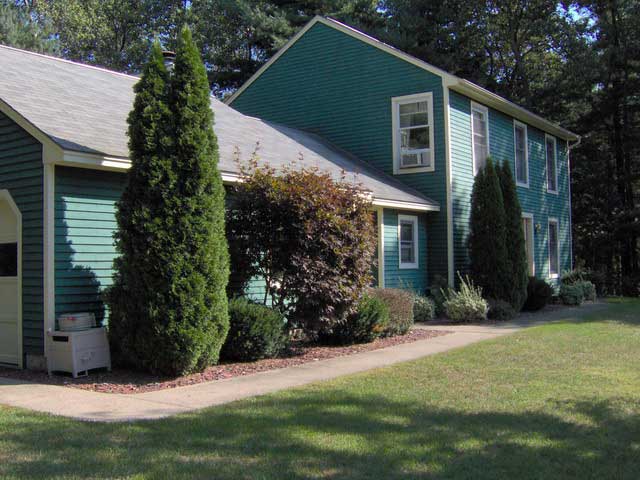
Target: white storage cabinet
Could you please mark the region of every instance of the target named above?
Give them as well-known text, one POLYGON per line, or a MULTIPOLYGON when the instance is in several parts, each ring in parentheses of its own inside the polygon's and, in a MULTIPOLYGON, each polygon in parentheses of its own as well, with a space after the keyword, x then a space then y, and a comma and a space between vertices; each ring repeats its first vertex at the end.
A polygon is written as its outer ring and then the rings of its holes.
POLYGON ((70 372, 74 378, 78 378, 78 372, 87 374, 89 370, 97 368, 107 368, 111 371, 111 361, 106 330, 103 326, 99 328, 92 328, 80 331, 49 331, 47 337, 47 360, 49 376, 54 371, 70 372))

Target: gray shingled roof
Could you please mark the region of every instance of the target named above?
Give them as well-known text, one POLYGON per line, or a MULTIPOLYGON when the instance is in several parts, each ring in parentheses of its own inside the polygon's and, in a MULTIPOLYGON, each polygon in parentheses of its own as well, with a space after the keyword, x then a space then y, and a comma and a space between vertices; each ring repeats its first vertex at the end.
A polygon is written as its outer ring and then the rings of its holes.
MULTIPOLYGON (((0 98, 27 120, 64 149, 74 151, 126 158, 128 154, 126 130, 126 117, 131 109, 134 97, 132 87, 138 81, 135 77, 2 46, 0 46, 0 98)), ((212 97, 211 105, 215 115, 214 129, 218 137, 220 153, 220 171, 227 173, 237 173, 238 168, 235 160, 239 153, 242 160, 249 159, 258 145, 259 160, 275 167, 294 162, 317 167, 338 179, 344 170, 349 179, 354 178, 372 193, 375 199, 416 203, 437 208, 437 203, 386 174, 378 171, 351 155, 333 146, 319 137, 299 130, 275 124, 242 114, 212 97)))

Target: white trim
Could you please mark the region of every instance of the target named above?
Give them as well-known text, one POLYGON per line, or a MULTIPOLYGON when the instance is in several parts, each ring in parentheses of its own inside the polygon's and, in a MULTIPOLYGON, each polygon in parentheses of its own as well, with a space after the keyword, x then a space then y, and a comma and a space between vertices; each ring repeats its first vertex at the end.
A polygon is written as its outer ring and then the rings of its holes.
POLYGON ((557 143, 556 138, 548 134, 545 134, 544 150, 545 154, 545 163, 546 185, 546 192, 557 195, 559 192, 558 173, 557 150, 557 143), (547 143, 549 140, 553 140, 553 147, 554 159, 553 157, 555 176, 555 182, 556 190, 549 189, 549 174, 547 153, 547 143))
POLYGON ((426 172, 431 172, 435 171, 435 155, 434 132, 433 97, 433 92, 425 92, 423 93, 393 97, 391 99, 392 129, 393 161, 393 174, 404 174, 426 172), (399 117, 399 106, 405 104, 420 102, 425 100, 428 104, 429 149, 428 150, 430 161, 428 166, 419 166, 401 167, 401 160, 399 130, 400 126, 399 117))
POLYGON ((230 104, 235 100, 311 28, 318 23, 322 24, 344 33, 429 72, 439 76, 454 90, 471 98, 482 102, 513 117, 521 120, 544 131, 551 133, 561 138, 574 141, 578 140, 579 136, 479 86, 473 83, 455 76, 428 63, 418 59, 362 32, 333 19, 316 16, 311 20, 292 38, 266 63, 235 92, 225 99, 225 103, 230 104))
POLYGON ((373 198, 372 202, 372 206, 392 208, 400 210, 425 211, 433 211, 435 212, 440 211, 440 207, 438 206, 427 205, 418 203, 390 200, 373 198))
POLYGON ((560 255, 560 235, 559 222, 557 218, 553 217, 548 217, 547 228, 547 235, 548 257, 549 278, 556 279, 559 277, 561 260, 560 255), (557 267, 557 273, 551 274, 551 246, 550 225, 555 223, 556 227, 556 239, 557 259, 558 263, 557 267))
POLYGON ((17 333, 17 341, 18 345, 17 354, 17 364, 18 368, 23 368, 23 299, 22 290, 23 276, 22 253, 23 248, 22 229, 22 217, 21 212, 7 189, 2 189, 0 192, 0 200, 5 200, 16 217, 16 232, 17 254, 17 298, 18 304, 17 333))
POLYGON ((514 119, 513 122, 514 153, 514 174, 517 186, 529 188, 530 184, 529 157, 528 136, 528 129, 527 125, 519 121, 514 119), (524 144, 525 160, 526 182, 520 182, 517 177, 518 166, 517 163, 517 157, 516 132, 517 128, 522 128, 524 131, 524 144))
POLYGON ((385 271, 384 264, 385 260, 384 253, 384 208, 377 208, 376 211, 377 220, 378 238, 378 287, 383 289, 385 286, 385 277, 384 279, 385 271))
MULTIPOLYGON (((55 324, 55 192, 55 165, 45 162, 44 167, 44 194, 43 198, 44 208, 44 243, 43 241, 44 255, 43 273, 44 279, 44 338, 46 339, 48 330, 54 330, 55 324)), ((45 356, 47 355, 46 346, 45 348, 45 356)))
MULTIPOLYGON (((529 259, 527 254, 527 259, 528 267, 531 266, 529 274, 531 276, 535 276, 536 271, 535 254, 535 231, 534 216, 532 213, 522 212, 522 218, 530 220, 530 232, 529 232, 531 240, 531 258, 529 259), (529 261, 531 261, 531 265, 529 265, 529 261)), ((525 246, 526 244, 526 236, 525 238, 525 246)))
POLYGON ((476 164, 475 150, 474 145, 474 134, 475 136, 473 121, 473 116, 474 110, 483 113, 485 116, 485 132, 487 144, 487 157, 490 157, 489 116, 489 111, 488 107, 478 103, 472 101, 470 109, 471 135, 472 163, 473 173, 474 177, 477 173, 476 164))
POLYGON ((399 214, 397 222, 398 224, 398 261, 399 269, 419 269, 419 225, 418 216, 399 214), (414 262, 406 263, 402 262, 401 249, 401 223, 404 221, 413 223, 413 240, 412 238, 414 249, 414 262))
POLYGON ((447 277, 449 285, 454 285, 454 260, 453 217, 452 175, 451 142, 450 107, 450 99, 449 86, 443 80, 443 94, 445 125, 445 175, 446 179, 447 233, 447 277))

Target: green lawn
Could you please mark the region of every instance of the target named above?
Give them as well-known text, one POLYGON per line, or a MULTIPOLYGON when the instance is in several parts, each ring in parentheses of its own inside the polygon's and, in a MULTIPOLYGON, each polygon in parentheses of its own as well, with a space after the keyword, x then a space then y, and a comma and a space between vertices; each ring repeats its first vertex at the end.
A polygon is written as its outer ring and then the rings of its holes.
POLYGON ((125 424, 88 424, 0 407, 0 478, 173 478, 258 479, 348 478, 377 479, 403 478, 536 479, 569 478, 583 479, 640 478, 640 301, 613 302, 605 311, 525 331, 518 334, 398 366, 160 421, 125 424))

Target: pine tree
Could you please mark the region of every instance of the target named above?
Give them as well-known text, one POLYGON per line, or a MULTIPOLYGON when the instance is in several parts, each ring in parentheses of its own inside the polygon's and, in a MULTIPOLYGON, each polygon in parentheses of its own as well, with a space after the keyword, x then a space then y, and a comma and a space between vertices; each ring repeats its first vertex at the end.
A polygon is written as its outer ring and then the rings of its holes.
POLYGON ((169 74, 164 66, 160 48, 156 43, 141 80, 136 86, 136 99, 129 120, 130 149, 132 165, 127 186, 118 206, 116 244, 121 255, 115 264, 116 276, 109 297, 111 312, 110 334, 118 357, 124 362, 155 373, 178 375, 200 370, 216 362, 228 329, 227 301, 225 291, 228 279, 228 255, 224 227, 224 191, 217 165, 218 155, 206 73, 189 31, 185 29, 180 36, 173 73, 169 74))
POLYGON ((474 282, 481 287, 485 298, 503 300, 507 299, 508 267, 506 245, 506 236, 504 206, 499 180, 491 158, 488 157, 486 165, 475 177, 472 195, 469 243, 470 269, 474 282))
POLYGON ((522 212, 512 171, 508 161, 504 161, 498 171, 503 199, 505 215, 506 247, 509 272, 508 279, 506 286, 508 288, 506 300, 512 305, 516 312, 520 311, 527 297, 528 271, 524 233, 522 223, 522 212))

